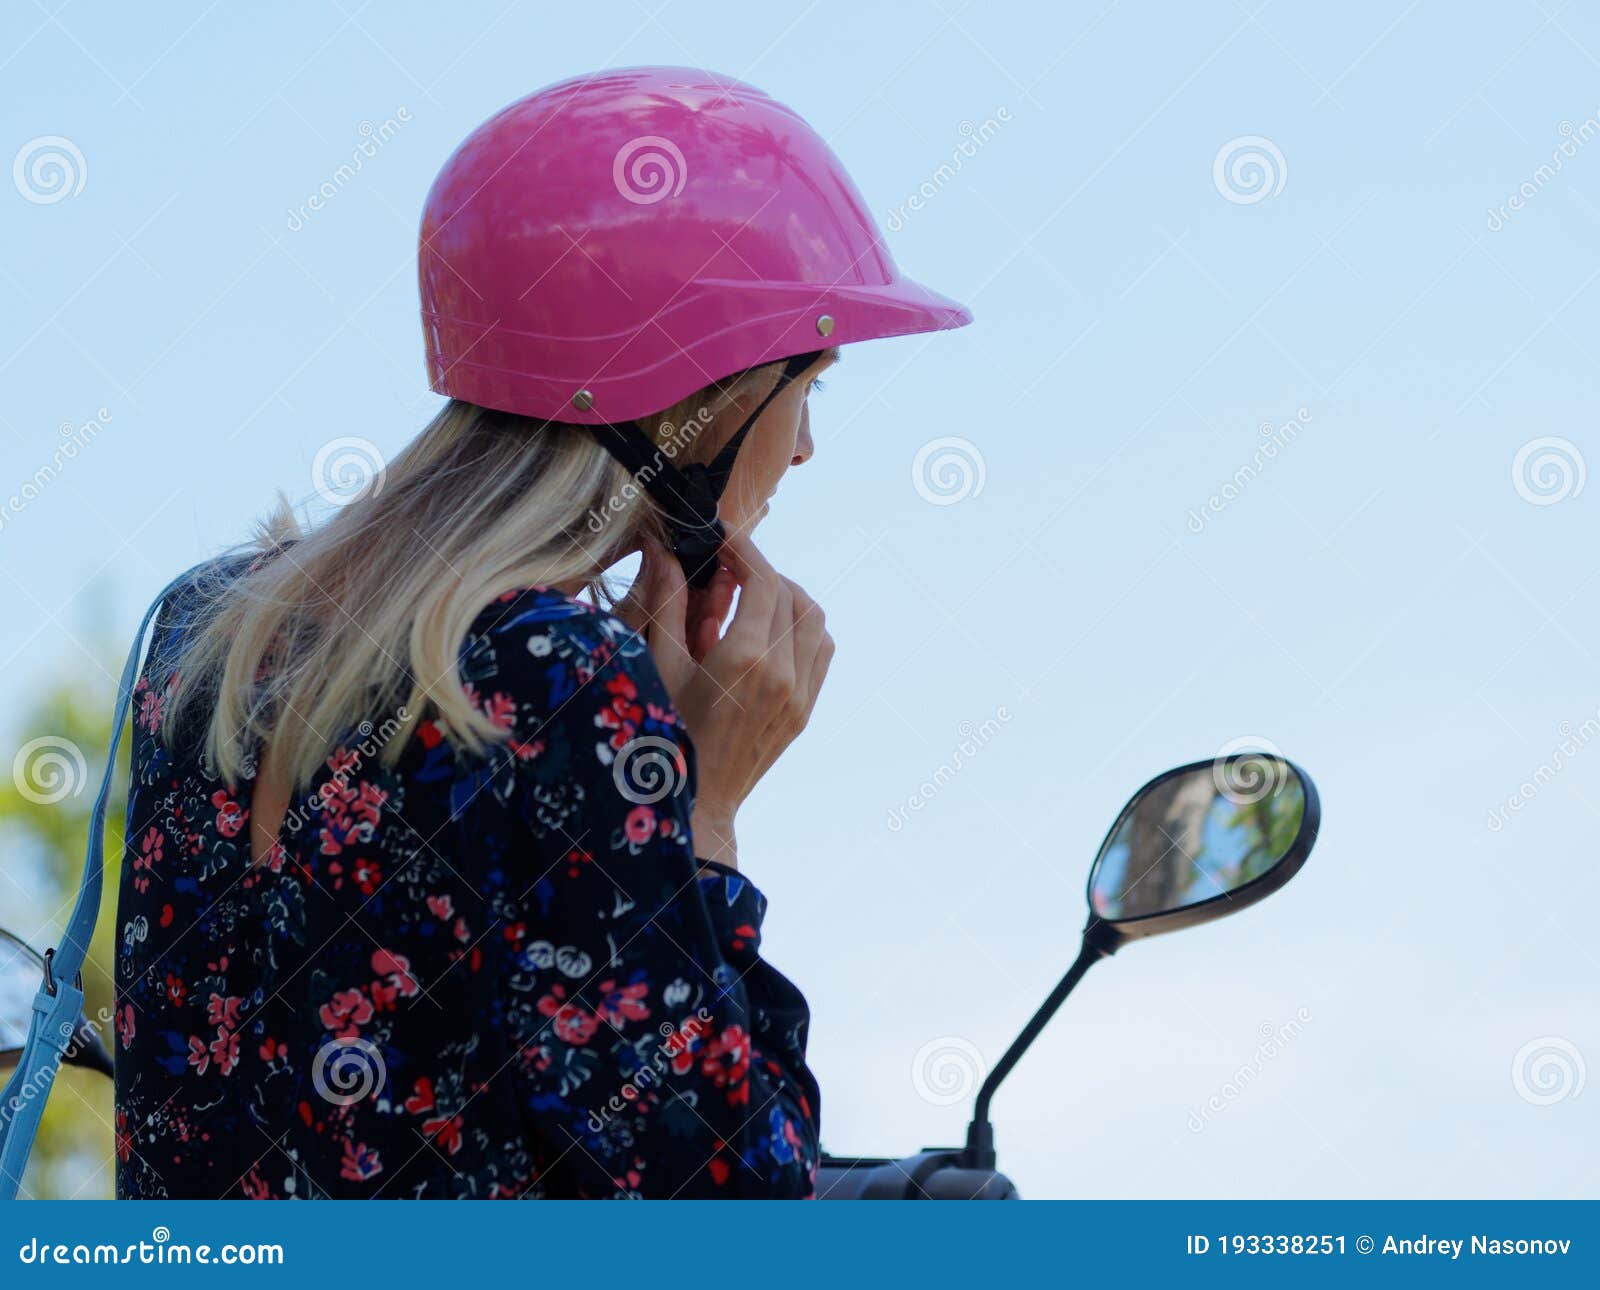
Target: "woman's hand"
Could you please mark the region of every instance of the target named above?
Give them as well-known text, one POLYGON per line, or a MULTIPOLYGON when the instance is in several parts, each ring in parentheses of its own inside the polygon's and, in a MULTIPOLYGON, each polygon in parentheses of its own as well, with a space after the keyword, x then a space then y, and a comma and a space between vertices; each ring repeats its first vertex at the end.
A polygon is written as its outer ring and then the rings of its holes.
POLYGON ((630 624, 643 629, 660 672, 698 752, 698 793, 691 824, 698 856, 732 865, 736 856, 733 821, 751 790, 808 722, 835 650, 820 607, 799 585, 779 574, 745 534, 728 536, 722 552, 725 565, 704 593, 690 593, 680 564, 662 546, 647 539, 639 580, 620 609, 630 624), (742 588, 738 609, 725 635, 718 634, 735 586, 742 588))
MULTIPOLYGON (((721 637, 721 626, 728 616, 738 582, 730 568, 720 564, 709 585, 703 589, 687 589, 684 639, 694 662, 702 662, 721 637)), ((681 567, 671 554, 651 539, 644 538, 641 566, 626 597, 614 606, 614 613, 636 631, 644 633, 648 639, 653 616, 660 608, 660 596, 655 579, 662 564, 681 571, 681 567)))

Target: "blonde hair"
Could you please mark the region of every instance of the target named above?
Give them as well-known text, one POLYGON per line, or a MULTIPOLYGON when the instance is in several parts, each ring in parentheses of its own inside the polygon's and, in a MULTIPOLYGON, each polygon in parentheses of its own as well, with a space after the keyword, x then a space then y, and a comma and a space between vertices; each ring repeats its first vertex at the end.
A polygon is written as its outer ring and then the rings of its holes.
MULTIPOLYGON (((459 671, 458 654, 477 615, 504 594, 526 587, 580 584, 601 608, 613 601, 602 571, 639 546, 645 531, 668 540, 661 513, 633 478, 583 426, 538 421, 452 400, 359 496, 314 529, 303 529, 285 498, 258 530, 251 561, 213 561, 197 579, 198 606, 175 656, 157 662, 158 684, 172 686, 161 729, 169 745, 204 722, 203 757, 231 787, 254 774, 257 752, 268 743, 292 790, 306 788, 343 738, 367 719, 383 725, 382 761, 393 765, 423 718, 434 719, 459 750, 480 753, 509 734, 474 705, 459 671)), ((761 367, 707 387, 642 425, 666 460, 693 461, 709 455, 702 433, 724 407, 747 396, 761 367)))

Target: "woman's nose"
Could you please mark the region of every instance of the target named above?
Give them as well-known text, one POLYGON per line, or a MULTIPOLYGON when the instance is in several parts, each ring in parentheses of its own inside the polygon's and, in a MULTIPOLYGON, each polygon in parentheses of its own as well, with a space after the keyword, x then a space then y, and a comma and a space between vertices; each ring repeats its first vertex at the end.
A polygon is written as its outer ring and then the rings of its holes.
POLYGON ((795 444, 795 451, 791 462, 792 466, 802 465, 814 455, 814 446, 809 427, 809 408, 802 410, 800 425, 795 444))

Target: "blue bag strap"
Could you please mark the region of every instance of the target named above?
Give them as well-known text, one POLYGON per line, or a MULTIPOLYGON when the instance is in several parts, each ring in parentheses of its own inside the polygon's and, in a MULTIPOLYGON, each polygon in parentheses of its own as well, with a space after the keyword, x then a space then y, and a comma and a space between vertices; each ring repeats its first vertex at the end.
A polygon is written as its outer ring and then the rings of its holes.
POLYGON ((64 1050, 72 1041, 82 1010, 81 972, 99 914, 103 884, 105 820, 123 728, 127 721, 146 631, 167 596, 205 566, 198 565, 169 582, 145 612, 120 678, 105 770, 90 818, 86 852, 77 900, 58 947, 46 953, 44 980, 34 1002, 28 1037, 18 1065, 0 1095, 0 1200, 15 1199, 64 1050))

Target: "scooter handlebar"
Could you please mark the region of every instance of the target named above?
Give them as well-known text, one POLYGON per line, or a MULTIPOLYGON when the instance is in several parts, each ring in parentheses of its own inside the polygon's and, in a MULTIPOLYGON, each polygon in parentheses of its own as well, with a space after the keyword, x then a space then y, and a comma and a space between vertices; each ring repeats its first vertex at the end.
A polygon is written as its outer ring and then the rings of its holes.
POLYGON ((856 1199, 1011 1200, 1020 1198, 1011 1179, 993 1170, 967 1168, 961 1164, 961 1152, 954 1149, 928 1149, 905 1159, 822 1157, 816 1181, 817 1199, 856 1199))

